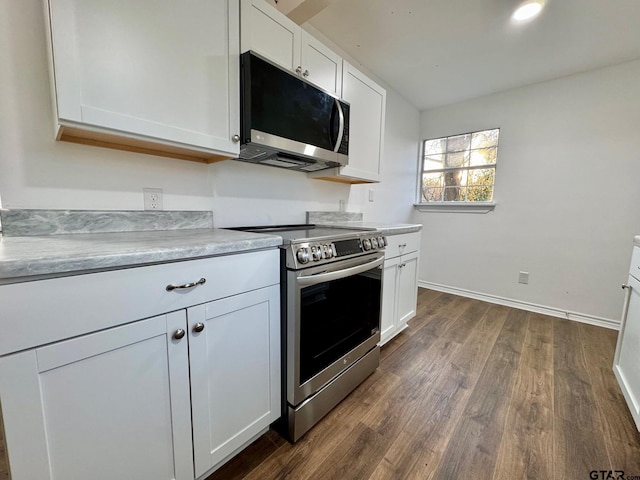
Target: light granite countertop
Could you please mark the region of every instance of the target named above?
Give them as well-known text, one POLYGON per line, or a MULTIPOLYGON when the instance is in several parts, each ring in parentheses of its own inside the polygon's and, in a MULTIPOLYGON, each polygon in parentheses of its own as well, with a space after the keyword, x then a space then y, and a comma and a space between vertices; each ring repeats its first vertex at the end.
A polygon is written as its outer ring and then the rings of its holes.
POLYGON ((282 244, 282 238, 278 236, 210 228, 212 229, 187 229, 179 230, 56 235, 0 237, 0 284, 12 283, 45 277, 51 277, 128 267, 236 253, 267 248, 273 248, 282 244))
POLYGON ((363 214, 358 212, 315 211, 308 211, 306 217, 308 223, 324 226, 343 228, 369 230, 375 230, 384 235, 390 235, 417 232, 422 229, 422 224, 387 224, 363 221, 363 214))
POLYGON ((319 225, 340 228, 370 230, 374 230, 384 235, 393 235, 416 232, 420 231, 422 228, 422 224, 382 224, 373 222, 355 221, 340 221, 338 222, 318 222, 319 225))

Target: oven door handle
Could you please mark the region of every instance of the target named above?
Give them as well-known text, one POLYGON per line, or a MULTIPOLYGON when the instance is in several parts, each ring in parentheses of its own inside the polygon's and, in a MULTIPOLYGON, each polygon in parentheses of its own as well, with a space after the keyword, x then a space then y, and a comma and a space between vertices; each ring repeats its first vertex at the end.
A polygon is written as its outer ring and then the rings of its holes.
POLYGON ((342 269, 332 272, 321 273, 310 275, 306 275, 297 277, 297 281, 300 286, 307 286, 339 279, 355 275, 366 271, 376 267, 382 265, 384 261, 384 257, 382 256, 366 263, 352 267, 342 269))

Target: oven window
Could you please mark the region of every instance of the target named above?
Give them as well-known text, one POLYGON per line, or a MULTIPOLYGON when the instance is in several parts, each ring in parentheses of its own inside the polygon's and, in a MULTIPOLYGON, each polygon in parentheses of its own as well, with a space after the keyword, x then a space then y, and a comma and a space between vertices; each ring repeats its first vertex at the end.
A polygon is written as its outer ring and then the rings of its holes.
POLYGON ((381 296, 381 269, 376 267, 366 272, 340 279, 303 288, 301 292, 300 341, 300 384, 305 382, 379 331, 381 296))

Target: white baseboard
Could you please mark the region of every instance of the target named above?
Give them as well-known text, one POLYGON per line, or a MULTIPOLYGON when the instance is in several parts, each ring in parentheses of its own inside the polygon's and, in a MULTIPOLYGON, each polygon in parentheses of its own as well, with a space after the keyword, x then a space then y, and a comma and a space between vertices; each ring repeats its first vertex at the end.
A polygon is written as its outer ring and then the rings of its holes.
POLYGON ((547 315, 616 330, 619 330, 620 325, 620 321, 595 316, 581 313, 562 310, 554 307, 550 307, 484 293, 476 292, 464 289, 423 281, 418 281, 418 286, 424 288, 471 298, 487 302, 547 315))

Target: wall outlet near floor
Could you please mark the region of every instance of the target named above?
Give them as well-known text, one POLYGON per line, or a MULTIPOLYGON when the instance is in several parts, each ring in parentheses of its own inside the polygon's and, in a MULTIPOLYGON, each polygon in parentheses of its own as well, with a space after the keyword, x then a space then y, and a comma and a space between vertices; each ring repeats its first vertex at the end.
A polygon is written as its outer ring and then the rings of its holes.
POLYGON ((163 192, 162 189, 152 188, 143 188, 144 206, 144 210, 163 210, 163 201, 162 196, 163 192))
POLYGON ((528 284, 529 282, 529 272, 520 271, 519 274, 518 283, 524 284, 528 284))

